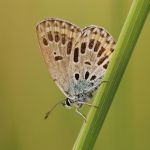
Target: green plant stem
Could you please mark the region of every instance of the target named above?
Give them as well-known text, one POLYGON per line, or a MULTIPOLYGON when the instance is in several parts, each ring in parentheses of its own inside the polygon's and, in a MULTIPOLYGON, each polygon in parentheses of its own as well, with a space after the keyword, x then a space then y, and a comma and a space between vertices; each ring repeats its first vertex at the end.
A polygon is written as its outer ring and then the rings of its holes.
POLYGON ((92 107, 88 114, 87 118, 87 122, 83 124, 83 125, 76 141, 74 145, 73 150, 91 150, 93 147, 96 141, 98 135, 105 119, 108 111, 112 102, 114 96, 116 92, 122 77, 134 48, 141 31, 144 24, 149 11, 150 5, 150 0, 134 0, 131 7, 128 15, 125 22, 119 37, 118 40, 112 60, 108 68, 108 70, 105 77, 104 78, 105 81, 109 81, 109 83, 106 83, 102 84, 98 91, 94 101, 94 105, 96 105, 100 108, 96 109, 92 107))

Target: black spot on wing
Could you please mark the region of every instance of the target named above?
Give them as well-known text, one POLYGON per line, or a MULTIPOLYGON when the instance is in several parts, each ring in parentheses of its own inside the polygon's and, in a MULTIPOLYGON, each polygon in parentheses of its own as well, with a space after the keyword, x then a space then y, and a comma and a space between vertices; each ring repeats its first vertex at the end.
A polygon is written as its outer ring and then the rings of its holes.
POLYGON ((90 65, 92 64, 88 61, 86 61, 85 64, 90 65))
POLYGON ((101 43, 99 42, 101 41, 97 41, 95 47, 94 48, 94 52, 97 52, 99 48, 101 43))
POLYGON ((107 63, 102 66, 104 67, 102 68, 107 69, 109 62, 109 60, 107 63))
POLYGON ((79 74, 77 72, 75 75, 75 79, 78 80, 79 80, 79 74))
POLYGON ((81 45, 81 53, 84 54, 86 49, 86 43, 84 41, 81 45))
POLYGON ((55 31, 55 42, 59 42, 60 38, 57 31, 56 33, 55 31))
POLYGON ((96 41, 94 39, 90 39, 89 44, 89 49, 92 49, 94 45, 94 41, 96 41))
POLYGON ((72 41, 69 41, 67 45, 67 54, 69 55, 71 53, 72 45, 72 41))
POLYGON ((85 74, 85 79, 87 80, 89 76, 89 72, 87 70, 85 74))
POLYGON ((66 42, 66 35, 64 33, 62 36, 62 44, 64 45, 66 42))
POLYGON ((63 59, 63 57, 61 56, 55 56, 55 61, 58 61, 63 59))
POLYGON ((101 58, 100 59, 97 64, 100 65, 109 57, 107 55, 101 58))
POLYGON ((48 32, 48 37, 49 41, 53 42, 53 37, 51 32, 48 32))
POLYGON ((46 38, 43 38, 43 43, 46 47, 48 44, 48 42, 46 38))
POLYGON ((114 50, 114 48, 110 48, 110 51, 113 52, 114 50))
POLYGON ((92 80, 96 79, 96 75, 93 75, 90 80, 92 80))
POLYGON ((106 49, 103 47, 101 47, 97 55, 97 57, 100 57, 102 54, 106 49))
POLYGON ((79 55, 79 48, 77 46, 74 50, 74 62, 78 62, 78 61, 79 57, 78 59, 79 55))

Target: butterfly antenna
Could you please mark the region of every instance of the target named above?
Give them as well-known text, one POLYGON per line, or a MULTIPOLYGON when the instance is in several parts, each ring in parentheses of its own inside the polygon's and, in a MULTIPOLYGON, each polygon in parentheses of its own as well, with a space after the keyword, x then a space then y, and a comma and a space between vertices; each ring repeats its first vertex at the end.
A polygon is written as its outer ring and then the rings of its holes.
POLYGON ((47 119, 51 112, 55 109, 57 105, 63 102, 65 100, 63 100, 59 102, 54 105, 45 115, 44 119, 47 119))

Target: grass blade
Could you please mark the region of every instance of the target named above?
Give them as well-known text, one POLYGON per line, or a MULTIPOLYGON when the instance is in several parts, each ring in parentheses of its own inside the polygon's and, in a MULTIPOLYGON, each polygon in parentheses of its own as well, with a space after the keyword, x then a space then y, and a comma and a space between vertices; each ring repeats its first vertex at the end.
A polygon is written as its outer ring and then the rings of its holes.
POLYGON ((125 22, 122 30, 120 34, 112 60, 108 68, 108 70, 104 79, 105 81, 109 81, 109 83, 107 84, 103 84, 98 91, 93 104, 99 106, 99 109, 97 109, 91 108, 87 118, 87 121, 82 127, 78 137, 74 145, 73 150, 91 150, 93 147, 96 141, 98 135, 105 119, 108 111, 112 102, 114 96, 116 92, 122 77, 130 58, 143 26, 144 26, 145 21, 149 11, 150 5, 150 0, 134 0, 131 7, 128 15, 125 22))

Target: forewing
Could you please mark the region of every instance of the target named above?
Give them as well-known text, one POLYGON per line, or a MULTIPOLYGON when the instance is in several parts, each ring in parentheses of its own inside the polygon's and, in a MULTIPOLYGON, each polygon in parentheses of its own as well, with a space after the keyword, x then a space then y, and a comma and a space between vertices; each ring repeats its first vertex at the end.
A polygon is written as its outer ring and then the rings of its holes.
POLYGON ((70 55, 72 51, 75 44, 77 38, 81 32, 80 28, 66 21, 65 21, 58 19, 51 18, 46 20, 45 20, 38 24, 36 28, 38 40, 39 40, 39 44, 44 58, 44 60, 53 79, 56 83, 62 92, 67 96, 67 92, 71 81, 70 82, 70 78, 68 76, 68 70, 70 58, 70 55))
POLYGON ((81 80, 86 80, 90 82, 93 82, 93 87, 97 86, 99 85, 101 80, 105 73, 111 58, 113 52, 115 47, 115 42, 112 36, 103 28, 95 26, 92 25, 82 30, 82 33, 79 38, 75 45, 74 49, 71 54, 71 58, 73 63, 70 65, 72 73, 70 73, 74 75, 75 82, 77 82, 81 80))

